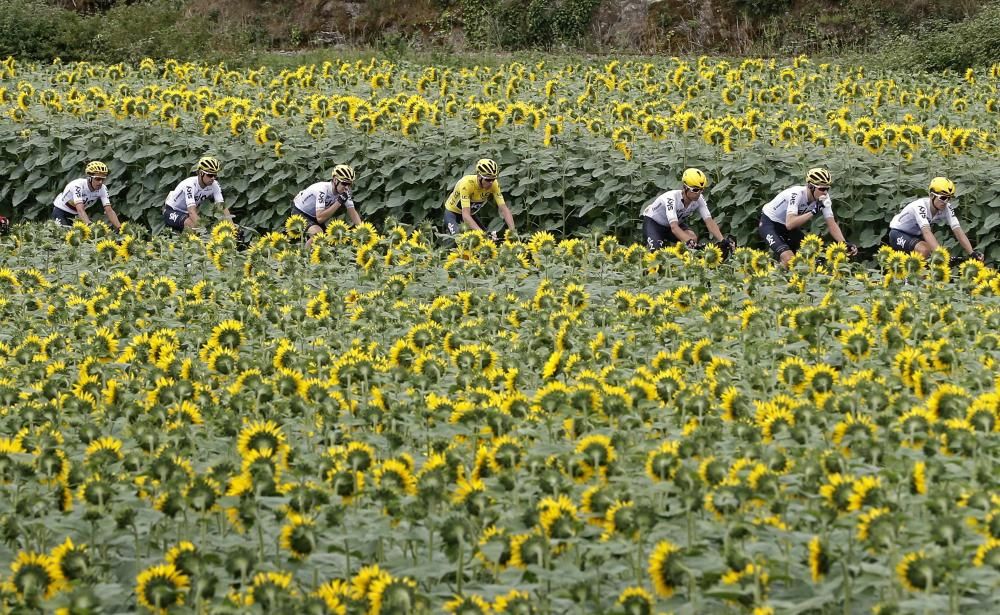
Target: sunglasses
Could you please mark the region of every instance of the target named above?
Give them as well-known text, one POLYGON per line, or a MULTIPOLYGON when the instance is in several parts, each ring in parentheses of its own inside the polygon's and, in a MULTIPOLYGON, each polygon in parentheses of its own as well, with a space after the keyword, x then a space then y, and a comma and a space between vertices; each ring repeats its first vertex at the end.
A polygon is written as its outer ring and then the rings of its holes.
POLYGON ((217 177, 217 174, 213 173, 203 173, 204 176, 213 179, 217 177))
POLYGON ((935 195, 939 200, 948 202, 952 197, 951 195, 941 194, 935 194, 935 195))
POLYGON ((821 192, 826 193, 830 191, 830 187, 828 186, 814 186, 814 190, 821 192))
POLYGON ((482 178, 484 182, 490 183, 494 182, 496 178, 492 177, 483 176, 482 178))
POLYGON ((350 187, 354 184, 352 182, 346 181, 339 181, 339 183, 348 187, 350 187))
POLYGON ((701 193, 703 190, 703 188, 696 188, 685 186, 685 189, 693 193, 701 193))

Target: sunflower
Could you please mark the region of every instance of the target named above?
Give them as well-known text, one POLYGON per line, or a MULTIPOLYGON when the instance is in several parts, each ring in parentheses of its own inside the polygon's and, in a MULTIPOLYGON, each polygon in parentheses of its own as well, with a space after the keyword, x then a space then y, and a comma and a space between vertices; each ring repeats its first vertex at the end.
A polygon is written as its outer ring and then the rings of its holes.
POLYGON ((401 461, 393 459, 384 461, 374 471, 375 487, 404 495, 415 495, 417 491, 417 483, 411 468, 401 461))
POLYGON ((230 349, 239 349, 244 340, 243 333, 243 324, 238 321, 229 319, 220 323, 213 328, 211 335, 207 344, 209 346, 218 346, 230 349))
POLYGON ((538 504, 539 516, 539 524, 548 537, 556 539, 566 539, 575 535, 578 516, 576 505, 566 495, 561 495, 556 498, 546 497, 538 504))
POLYGON ((596 434, 585 437, 578 442, 575 448, 575 453, 583 457, 583 462, 589 466, 594 470, 606 470, 608 466, 615 462, 617 458, 616 452, 611 440, 608 436, 601 434, 596 434))
POLYGON ((537 613, 536 602, 528 593, 520 590, 512 589, 506 593, 495 597, 492 607, 495 613, 509 613, 515 615, 533 615, 537 613))
POLYGON ((683 582, 682 573, 677 561, 680 548, 668 541, 664 540, 657 543, 650 556, 648 570, 655 593, 660 597, 669 598, 683 582))
POLYGON ((65 583, 65 578, 55 559, 49 555, 20 551, 11 566, 12 575, 10 580, 19 598, 23 600, 40 598, 45 599, 51 598, 65 583))
POLYGON ((287 517, 287 523, 282 526, 279 537, 280 546, 291 554, 293 559, 302 560, 309 556, 315 549, 317 544, 317 538, 315 528, 315 522, 312 518, 291 512, 287 517))
POLYGON ((90 568, 90 558, 86 545, 76 545, 68 536, 63 543, 53 549, 51 553, 51 559, 62 577, 68 581, 72 581, 83 578, 88 572, 90 568))
POLYGON ((478 595, 472 594, 465 596, 457 596, 444 604, 442 608, 445 612, 457 615, 487 615, 490 611, 491 607, 489 603, 478 595))
POLYGON ((648 453, 645 466, 646 475, 655 482, 672 480, 680 465, 679 448, 679 443, 676 441, 665 441, 658 447, 648 453))
POLYGON ((987 541, 978 547, 973 558, 973 562, 974 566, 979 567, 986 565, 998 570, 1000 570, 1000 539, 989 537, 987 541))
POLYGON ((237 438, 237 450, 242 457, 247 457, 253 452, 266 450, 277 451, 287 449, 286 438, 282 430, 274 421, 267 421, 252 421, 241 430, 237 438))
POLYGON ((651 615, 653 611, 654 598, 648 591, 641 587, 628 587, 622 591, 617 601, 626 615, 651 615))
POLYGON ((935 581, 941 580, 938 574, 936 562, 927 555, 922 549, 921 551, 908 553, 896 567, 896 573, 902 585, 909 591, 929 591, 934 587, 935 581))
POLYGON ((543 565, 545 554, 549 547, 545 535, 536 529, 533 533, 511 535, 510 544, 511 554, 510 565, 516 568, 524 568, 530 565, 543 565))
POLYGON ((808 564, 813 582, 818 582, 829 572, 830 566, 830 561, 823 542, 819 536, 815 536, 809 541, 808 548, 808 564))
POLYGON ((876 476, 864 476, 854 481, 851 487, 851 492, 848 498, 848 511, 858 511, 870 506, 875 506, 881 502, 882 498, 881 488, 882 490, 881 478, 876 476))
POLYGON ((172 564, 161 564, 148 568, 140 573, 137 577, 135 592, 140 605, 160 615, 165 615, 171 607, 183 605, 190 582, 189 577, 181 572, 172 564))

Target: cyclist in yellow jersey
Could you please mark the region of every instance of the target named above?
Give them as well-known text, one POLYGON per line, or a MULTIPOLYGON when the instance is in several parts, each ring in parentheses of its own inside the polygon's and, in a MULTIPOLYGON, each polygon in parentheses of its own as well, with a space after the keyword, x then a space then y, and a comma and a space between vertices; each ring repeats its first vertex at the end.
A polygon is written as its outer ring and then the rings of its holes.
POLYGON ((491 159, 480 159, 476 166, 476 175, 467 175, 458 181, 445 204, 445 223, 448 233, 453 235, 459 233, 462 222, 471 230, 485 230, 485 226, 476 215, 489 198, 493 199, 511 234, 515 232, 515 226, 512 215, 503 198, 497 178, 499 165, 491 159))

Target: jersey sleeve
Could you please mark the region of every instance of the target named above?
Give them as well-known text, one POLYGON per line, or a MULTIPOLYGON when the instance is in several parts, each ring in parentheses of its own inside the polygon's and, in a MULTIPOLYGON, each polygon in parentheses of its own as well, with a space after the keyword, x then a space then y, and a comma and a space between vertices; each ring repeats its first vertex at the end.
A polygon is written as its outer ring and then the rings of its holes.
POLYGON ((662 203, 666 216, 669 225, 676 223, 679 221, 677 213, 677 204, 673 197, 664 195, 658 201, 662 198, 662 203))
POLYGON ((932 225, 928 211, 929 203, 921 201, 914 204, 913 211, 914 218, 916 223, 920 229, 928 228, 932 225))
POLYGON ((712 215, 708 207, 707 202, 704 197, 700 197, 698 203, 698 211, 700 216, 702 220, 707 220, 712 218, 712 215))
POLYGON ((822 210, 822 214, 825 219, 831 219, 834 217, 832 205, 832 200, 828 197, 827 197, 821 201, 822 210))
POLYGON ((110 206, 110 201, 109 194, 106 187, 102 185, 100 190, 99 197, 104 206, 110 206))
POLYGON ((501 188, 498 180, 494 180, 491 192, 495 203, 498 207, 505 206, 505 201, 503 197, 501 188))
POLYGON ((459 209, 471 209, 471 192, 472 188, 470 187, 469 182, 462 181, 459 186, 458 192, 459 194, 459 209))
POLYGON ((218 181, 213 182, 213 199, 215 203, 223 203, 224 201, 223 194, 221 188, 218 181))
POLYGON ((786 222, 789 217, 800 214, 799 206, 801 195, 796 191, 792 191, 788 197, 788 201, 786 211, 786 222))
POLYGON ((86 202, 84 194, 83 185, 78 183, 72 187, 72 204, 85 204, 86 202))
POLYGON ((191 183, 187 183, 183 188, 183 198, 187 208, 189 209, 193 207, 195 208, 199 205, 195 197, 194 187, 191 183))
POLYGON ((949 203, 946 210, 946 220, 949 225, 951 229, 961 229, 960 223, 955 213, 953 204, 949 203))

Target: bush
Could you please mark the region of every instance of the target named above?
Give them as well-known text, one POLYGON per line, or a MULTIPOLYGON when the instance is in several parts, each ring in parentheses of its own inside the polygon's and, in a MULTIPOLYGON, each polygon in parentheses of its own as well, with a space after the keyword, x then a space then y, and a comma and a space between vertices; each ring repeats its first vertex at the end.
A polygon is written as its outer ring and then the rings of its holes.
POLYGON ((932 71, 959 70, 977 66, 987 66, 997 61, 997 51, 1000 47, 1000 3, 995 2, 985 7, 974 16, 963 21, 937 28, 932 24, 916 33, 904 37, 890 47, 885 54, 886 64, 902 68, 932 71))
POLYGON ((49 5, 42 0, 0 0, 0 57, 13 56, 21 58, 48 59, 59 57, 74 59, 79 58, 83 49, 89 44, 89 39, 92 34, 90 21, 74 12, 49 5))
POLYGON ((200 13, 192 16, 188 14, 189 3, 182 0, 156 0, 131 4, 117 4, 105 13, 83 14, 50 5, 41 0, 0 0, 0 57, 11 56, 23 59, 50 60, 56 56, 68 61, 76 60, 135 61, 147 56, 213 60, 248 51, 250 47, 250 31, 241 24, 222 24, 216 15, 200 13))

